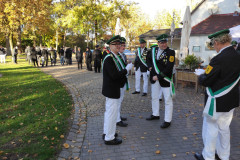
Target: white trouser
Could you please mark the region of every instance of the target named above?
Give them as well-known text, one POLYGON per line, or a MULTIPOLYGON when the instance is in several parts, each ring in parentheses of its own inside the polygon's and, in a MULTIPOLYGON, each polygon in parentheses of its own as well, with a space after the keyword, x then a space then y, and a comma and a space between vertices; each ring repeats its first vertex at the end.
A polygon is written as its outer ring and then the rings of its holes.
POLYGON ((2 64, 4 62, 5 64, 5 59, 6 55, 0 55, 1 61, 2 64))
POLYGON ((216 112, 217 120, 213 120, 210 118, 206 116, 204 116, 203 122, 202 135, 204 147, 202 154, 205 159, 206 160, 215 160, 215 150, 221 160, 229 160, 230 152, 230 129, 229 127, 231 123, 233 116, 234 109, 230 110, 232 111, 226 112, 216 112))
POLYGON ((162 88, 160 88, 159 99, 162 99, 162 88))
POLYGON ((119 102, 118 105, 118 110, 117 117, 117 121, 115 122, 120 122, 121 120, 120 116, 121 108, 121 104, 123 100, 125 91, 126 87, 125 89, 126 85, 126 83, 123 88, 120 88, 120 98, 118 102, 119 102))
POLYGON ((170 87, 161 87, 158 80, 155 83, 151 85, 152 97, 152 115, 155 116, 159 116, 159 96, 161 89, 163 94, 165 105, 165 119, 164 117, 165 122, 171 122, 172 120, 173 104, 172 98, 170 92, 170 87))
POLYGON ((143 76, 143 82, 144 80, 143 89, 143 93, 147 93, 148 89, 148 79, 147 72, 141 72, 140 70, 140 66, 136 72, 135 70, 135 88, 137 92, 140 92, 140 87, 141 73, 143 76))
POLYGON ((105 139, 107 141, 113 140, 116 137, 114 137, 116 130, 116 122, 117 118, 118 108, 119 100, 121 99, 117 99, 107 98, 106 96, 106 103, 104 117, 104 134, 106 134, 105 139))

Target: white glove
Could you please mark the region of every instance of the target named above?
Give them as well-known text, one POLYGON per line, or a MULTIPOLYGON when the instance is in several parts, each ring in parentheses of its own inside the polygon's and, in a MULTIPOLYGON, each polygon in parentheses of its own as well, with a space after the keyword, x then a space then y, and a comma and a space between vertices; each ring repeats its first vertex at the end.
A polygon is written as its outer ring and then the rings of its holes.
POLYGON ((126 67, 126 70, 129 71, 131 70, 133 66, 131 62, 130 65, 129 63, 126 67))
POLYGON ((205 70, 201 69, 195 69, 195 72, 194 73, 199 76, 200 75, 205 73, 205 70))
POLYGON ((147 69, 147 76, 151 75, 150 74, 150 73, 147 69))
POLYGON ((134 71, 136 71, 136 67, 134 67, 134 71))

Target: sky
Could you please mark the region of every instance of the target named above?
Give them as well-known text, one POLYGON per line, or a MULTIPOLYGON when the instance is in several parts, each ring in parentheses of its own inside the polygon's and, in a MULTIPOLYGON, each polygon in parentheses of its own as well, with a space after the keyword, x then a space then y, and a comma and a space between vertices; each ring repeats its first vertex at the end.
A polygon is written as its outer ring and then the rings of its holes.
POLYGON ((189 5, 189 0, 128 0, 126 1, 137 2, 140 7, 141 7, 142 11, 146 14, 152 19, 154 18, 158 11, 165 10, 163 9, 170 10, 174 10, 172 9, 181 10, 182 18, 183 16, 186 8, 187 2, 189 5))

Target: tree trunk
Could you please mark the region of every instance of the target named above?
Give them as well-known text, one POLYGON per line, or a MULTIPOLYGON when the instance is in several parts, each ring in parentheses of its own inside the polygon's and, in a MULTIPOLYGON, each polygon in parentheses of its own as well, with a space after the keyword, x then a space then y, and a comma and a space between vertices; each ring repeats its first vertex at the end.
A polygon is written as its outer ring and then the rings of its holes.
POLYGON ((17 41, 18 53, 22 53, 21 39, 21 26, 19 26, 17 32, 17 41))
POLYGON ((89 32, 88 30, 87 37, 87 47, 89 47, 89 32))
POLYGON ((11 35, 7 34, 6 35, 6 48, 7 50, 6 51, 8 56, 12 55, 11 54, 10 41, 9 43, 10 38, 8 37, 11 35))
POLYGON ((13 42, 13 35, 11 32, 9 35, 9 39, 10 49, 12 57, 12 61, 14 64, 14 55, 13 42))
POLYGON ((42 46, 42 36, 40 34, 39 41, 39 45, 41 49, 42 46))
POLYGON ((56 30, 56 51, 58 48, 58 30, 56 30))
POLYGON ((65 48, 66 40, 66 31, 65 29, 63 41, 63 45, 65 48))
POLYGON ((97 42, 97 33, 98 29, 97 24, 97 20, 95 20, 95 36, 94 43, 96 46, 97 42))

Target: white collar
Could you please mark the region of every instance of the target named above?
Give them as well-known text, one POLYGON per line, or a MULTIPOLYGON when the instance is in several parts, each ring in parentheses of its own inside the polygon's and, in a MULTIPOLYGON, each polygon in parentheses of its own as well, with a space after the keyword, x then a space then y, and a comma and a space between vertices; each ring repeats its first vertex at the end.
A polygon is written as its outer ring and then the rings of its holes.
POLYGON ((230 44, 229 46, 227 46, 221 49, 218 53, 219 54, 225 49, 231 46, 230 44))

